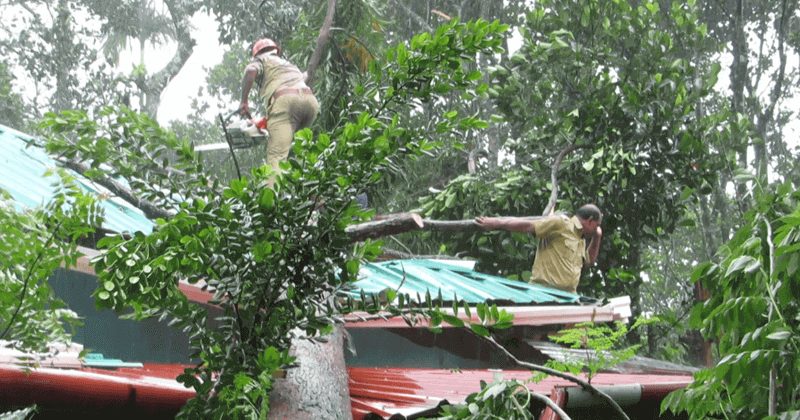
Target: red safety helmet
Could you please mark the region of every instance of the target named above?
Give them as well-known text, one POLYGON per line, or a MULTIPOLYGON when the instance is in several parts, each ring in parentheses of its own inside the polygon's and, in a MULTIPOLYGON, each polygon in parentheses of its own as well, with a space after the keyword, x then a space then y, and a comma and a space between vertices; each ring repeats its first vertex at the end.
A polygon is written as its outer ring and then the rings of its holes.
POLYGON ((274 40, 267 38, 263 38, 256 41, 253 45, 252 50, 252 54, 254 57, 263 50, 268 49, 275 49, 280 56, 280 47, 274 40))

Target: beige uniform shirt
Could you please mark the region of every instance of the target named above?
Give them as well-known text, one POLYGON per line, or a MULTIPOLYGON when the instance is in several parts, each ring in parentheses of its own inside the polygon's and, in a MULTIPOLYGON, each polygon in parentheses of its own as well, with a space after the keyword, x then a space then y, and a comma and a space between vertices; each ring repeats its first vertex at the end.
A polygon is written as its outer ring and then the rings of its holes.
POLYGON ((281 88, 293 88, 306 86, 304 82, 305 78, 303 74, 295 65, 273 53, 267 52, 255 57, 252 62, 260 65, 256 80, 259 87, 259 96, 264 99, 265 105, 269 106, 269 101, 275 91, 281 88))
POLYGON ((589 260, 584 239, 582 235, 582 226, 576 215, 570 218, 565 215, 556 215, 533 221, 535 234, 539 241, 532 270, 531 282, 540 284, 575 293, 578 285, 584 261, 589 260))

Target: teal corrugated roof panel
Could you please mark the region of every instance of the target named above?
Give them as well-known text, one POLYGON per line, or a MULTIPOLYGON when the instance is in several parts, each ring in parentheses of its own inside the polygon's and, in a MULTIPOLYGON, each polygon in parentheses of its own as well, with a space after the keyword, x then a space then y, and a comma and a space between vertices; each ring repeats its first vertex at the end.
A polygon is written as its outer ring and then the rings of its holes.
MULTIPOLYGON (((45 172, 58 166, 56 162, 41 148, 27 145, 34 140, 29 136, 0 124, 0 188, 10 193, 19 208, 31 208, 43 205, 49 201, 54 191, 53 185, 58 179, 56 175, 45 176, 45 172)), ((73 171, 69 171, 83 189, 99 197, 110 197, 101 200, 100 204, 104 211, 104 222, 102 227, 108 230, 118 232, 130 232, 139 231, 150 234, 154 225, 141 211, 123 200, 114 196, 102 187, 73 171)))
POLYGON ((539 304, 576 304, 594 302, 594 299, 583 297, 579 295, 543 286, 512 280, 497 276, 480 273, 464 267, 435 260, 419 259, 409 259, 363 264, 358 278, 345 294, 359 299, 361 291, 367 294, 378 294, 387 289, 396 290, 400 293, 407 294, 415 300, 418 293, 424 300, 426 292, 435 298, 440 292, 444 301, 452 301, 454 295, 471 304, 475 304, 489 301, 522 305, 539 304))

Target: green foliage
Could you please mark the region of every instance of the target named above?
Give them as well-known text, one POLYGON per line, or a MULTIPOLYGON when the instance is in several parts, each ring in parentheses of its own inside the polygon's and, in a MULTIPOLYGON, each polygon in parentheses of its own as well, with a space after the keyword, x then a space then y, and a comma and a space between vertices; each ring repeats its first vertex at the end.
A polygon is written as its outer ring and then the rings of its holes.
POLYGON ((85 193, 66 172, 58 171, 61 182, 55 185, 55 192, 51 201, 43 207, 24 211, 20 211, 8 194, 0 189, 0 231, 2 235, 0 246, 0 306, 5 309, 0 314, 0 339, 7 340, 14 346, 20 349, 46 353, 50 342, 69 343, 71 329, 80 324, 77 314, 67 308, 63 301, 54 297, 47 280, 59 266, 73 266, 78 260, 77 241, 92 234, 101 221, 101 211, 95 199, 85 193))
POLYGON ((468 396, 464 404, 443 406, 438 418, 445 419, 482 419, 491 418, 514 419, 534 419, 533 415, 530 409, 531 392, 524 383, 515 380, 499 381, 488 384, 482 380, 480 384, 481 390, 468 396))
MULTIPOLYGON (((552 0, 536 3, 520 28, 524 45, 506 64, 493 68, 492 76, 496 84, 488 90, 513 131, 503 150, 511 159, 500 169, 454 179, 444 190, 425 199, 422 207, 431 218, 465 219, 478 215, 541 215, 551 190, 550 173, 555 155, 570 144, 579 147, 563 161, 559 175, 559 211, 568 211, 586 202, 596 202, 604 212, 604 240, 597 269, 590 272, 591 281, 581 283, 582 294, 628 294, 636 299, 642 246, 674 229, 682 214, 681 190, 686 186, 699 188, 706 179, 713 179, 713 172, 702 165, 694 169, 693 162, 704 162, 708 146, 701 141, 706 125, 697 122, 694 110, 713 85, 720 67, 700 68, 685 58, 688 49, 704 50, 706 39, 693 7, 677 2, 671 7, 661 8, 658 2, 599 1, 595 0, 568 1, 552 0), (630 280, 606 275, 612 267, 635 274, 630 280)), ((533 243, 529 236, 500 233, 482 233, 444 242, 451 251, 479 257, 479 269, 521 277, 530 267, 533 243)))
POLYGON ((178 138, 172 133, 163 129, 150 118, 124 107, 118 109, 106 107, 99 111, 95 120, 83 111, 65 111, 58 114, 47 113, 40 124, 40 128, 50 134, 44 146, 49 153, 84 162, 90 166, 90 170, 83 174, 91 179, 104 178, 121 178, 127 180, 132 190, 142 198, 166 209, 177 208, 192 198, 185 193, 190 191, 195 192, 201 197, 211 195, 221 184, 213 174, 207 173, 187 140, 178 138))
POLYGON ((294 363, 294 358, 288 355, 288 350, 279 351, 273 347, 268 347, 264 352, 258 355, 256 371, 260 370, 255 377, 250 377, 247 373, 241 372, 234 375, 233 386, 222 389, 219 394, 220 405, 227 414, 228 418, 238 419, 243 418, 251 418, 266 419, 269 411, 269 395, 275 376, 281 372, 281 368, 294 363))
MULTIPOLYGON (((339 314, 356 309, 378 309, 379 300, 363 298, 360 303, 332 298, 357 275, 360 258, 372 259, 381 249, 373 242, 353 246, 345 230, 348 225, 368 219, 373 214, 358 207, 353 198, 378 181, 388 164, 435 149, 426 132, 406 123, 400 112, 438 93, 475 91, 479 77, 463 68, 469 57, 498 51, 506 26, 482 21, 463 23, 454 21, 391 50, 384 63, 372 62, 369 82, 357 88, 364 101, 353 104, 351 117, 329 133, 298 132, 293 148, 294 155, 285 163, 273 189, 267 185, 275 175, 267 165, 252 169, 249 176, 223 183, 207 173, 189 143, 158 127, 152 120, 124 109, 106 109, 95 122, 79 111, 47 116, 42 126, 50 132, 47 149, 93 166, 92 176, 126 177, 134 194, 152 201, 175 214, 159 221, 152 234, 106 236, 98 245, 105 252, 94 261, 101 286, 94 294, 99 305, 121 311, 131 311, 134 317, 160 316, 188 332, 193 355, 202 362, 178 379, 197 391, 197 397, 180 412, 183 418, 221 417, 235 411, 242 417, 253 418, 267 415, 266 389, 274 368, 290 363, 285 354, 293 339, 318 337, 330 332, 339 314), (215 320, 217 328, 210 327, 206 309, 189 302, 178 288, 178 281, 207 284, 221 313, 215 320)), ((448 132, 482 125, 474 118, 433 117, 441 119, 440 130, 448 132)), ((510 326, 510 316, 495 308, 486 308, 485 322, 510 326)), ((436 314, 431 298, 422 310, 436 314)))
POLYGON ((711 416, 744 419, 764 418, 767 414, 767 407, 770 369, 776 372, 778 385, 776 389, 778 413, 796 410, 800 407, 796 391, 800 385, 800 362, 798 358, 800 342, 800 309, 796 298, 800 292, 798 269, 800 263, 800 196, 791 183, 777 186, 775 193, 764 194, 746 215, 742 226, 730 241, 720 248, 720 263, 707 262, 697 267, 691 278, 709 290, 711 298, 692 310, 692 324, 699 328, 705 337, 715 342, 720 359, 715 366, 697 373, 694 381, 687 389, 671 394, 661 407, 675 412, 686 411, 691 418, 706 418, 711 416))
POLYGON ((48 111, 58 112, 69 109, 96 109, 107 104, 121 104, 156 114, 162 92, 171 80, 181 69, 191 54, 194 43, 189 34, 189 20, 200 7, 198 2, 171 0, 160 5, 148 0, 130 0, 111 2, 92 0, 68 1, 14 0, 0 5, 4 21, 4 35, 0 41, 0 52, 19 74, 17 82, 28 87, 25 99, 29 110, 37 117, 48 111), (118 71, 119 58, 132 43, 143 49, 147 45, 162 45, 170 41, 176 43, 178 48, 171 52, 170 63, 162 69, 152 74, 145 73, 143 63, 145 54, 142 50, 136 68, 128 74, 129 69, 118 71), (59 52, 43 59, 44 52, 59 52))
MULTIPOLYGON (((551 336, 551 339, 557 343, 565 345, 572 349, 585 349, 583 358, 578 358, 562 361, 553 359, 547 362, 547 366, 558 370, 575 374, 586 372, 587 381, 591 383, 592 378, 599 372, 617 365, 635 356, 640 345, 634 345, 620 348, 629 332, 627 324, 617 321, 612 328, 605 324, 596 324, 592 322, 585 322, 577 324, 573 327, 559 331, 556 335, 551 336)), ((631 328, 632 331, 647 323, 654 323, 656 319, 646 320, 640 317, 631 328)))
POLYGON ((0 61, 0 124, 12 127, 18 130, 24 130, 24 125, 26 120, 25 113, 26 110, 21 97, 12 86, 12 79, 7 63, 0 61))

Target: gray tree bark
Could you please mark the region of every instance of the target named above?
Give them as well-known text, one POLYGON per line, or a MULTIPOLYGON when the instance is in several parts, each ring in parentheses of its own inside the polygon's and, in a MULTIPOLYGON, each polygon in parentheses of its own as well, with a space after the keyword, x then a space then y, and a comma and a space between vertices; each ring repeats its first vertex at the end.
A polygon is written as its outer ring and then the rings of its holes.
POLYGON ((270 397, 270 419, 352 419, 348 380, 348 375, 344 361, 344 328, 338 325, 325 343, 317 343, 306 340, 295 340, 292 345, 291 353, 298 359, 299 367, 288 369, 286 378, 277 379, 270 397))

